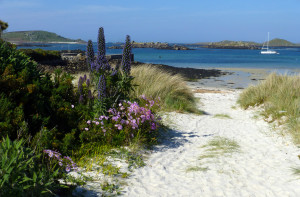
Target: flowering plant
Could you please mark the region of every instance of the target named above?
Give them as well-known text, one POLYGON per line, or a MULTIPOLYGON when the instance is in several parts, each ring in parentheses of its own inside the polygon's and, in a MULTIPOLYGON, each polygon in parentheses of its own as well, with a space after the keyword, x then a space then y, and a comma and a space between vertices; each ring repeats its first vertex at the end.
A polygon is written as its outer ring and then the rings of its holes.
POLYGON ((148 100, 145 96, 141 96, 141 100, 140 104, 136 102, 124 101, 119 103, 117 107, 108 109, 108 116, 104 115, 98 116, 93 120, 87 120, 85 125, 82 129, 81 138, 82 140, 95 141, 103 140, 109 143, 114 144, 123 144, 129 143, 132 139, 137 138, 145 138, 150 141, 159 125, 158 121, 161 119, 155 115, 155 112, 159 106, 158 100, 148 100))
POLYGON ((46 153, 46 154, 50 161, 49 165, 51 166, 49 167, 55 166, 58 162, 59 168, 64 169, 65 172, 70 172, 71 170, 78 171, 78 168, 75 162, 73 162, 71 158, 67 156, 62 157, 61 153, 51 150, 47 149, 42 152, 46 153))

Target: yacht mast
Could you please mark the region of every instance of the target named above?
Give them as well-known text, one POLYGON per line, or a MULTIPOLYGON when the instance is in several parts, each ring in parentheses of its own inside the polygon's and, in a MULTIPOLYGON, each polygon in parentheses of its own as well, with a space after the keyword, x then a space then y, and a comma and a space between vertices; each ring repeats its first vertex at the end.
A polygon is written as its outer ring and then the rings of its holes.
POLYGON ((269 31, 268 33, 268 37, 267 46, 267 50, 269 50, 269 31))

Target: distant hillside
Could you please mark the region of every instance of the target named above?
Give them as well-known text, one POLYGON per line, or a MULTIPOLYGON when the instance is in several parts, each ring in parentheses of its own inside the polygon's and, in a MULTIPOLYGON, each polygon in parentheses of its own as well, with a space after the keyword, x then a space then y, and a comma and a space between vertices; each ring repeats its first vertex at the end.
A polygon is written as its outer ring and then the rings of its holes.
POLYGON ((276 38, 274 39, 269 41, 269 46, 294 46, 297 45, 289 41, 282 39, 276 38))
POLYGON ((38 42, 42 43, 57 42, 74 42, 85 43, 85 41, 78 39, 76 40, 65 38, 61 36, 54 33, 49 32, 45 31, 16 31, 14 32, 10 32, 4 33, 2 37, 3 37, 4 40, 15 43, 31 43, 38 42))

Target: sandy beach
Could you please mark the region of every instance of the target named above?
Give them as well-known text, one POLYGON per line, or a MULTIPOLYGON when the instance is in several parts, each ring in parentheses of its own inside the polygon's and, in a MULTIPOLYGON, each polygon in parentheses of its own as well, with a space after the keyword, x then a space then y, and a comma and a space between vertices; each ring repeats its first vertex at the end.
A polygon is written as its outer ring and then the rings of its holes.
POLYGON ((201 99, 198 107, 205 112, 205 115, 182 114, 173 112, 163 116, 164 123, 171 128, 162 144, 156 147, 154 151, 150 154, 145 167, 135 170, 128 180, 128 185, 123 192, 124 196, 246 196, 300 196, 300 181, 293 173, 292 169, 300 166, 300 162, 298 156, 299 152, 297 147, 286 137, 281 136, 278 132, 272 130, 270 125, 260 118, 255 118, 259 109, 243 110, 236 106, 236 101, 241 90, 226 90, 218 88, 217 91, 202 91, 208 93, 195 93, 195 96, 201 99), (236 142, 239 148, 233 152, 212 154, 207 145, 211 139, 227 139, 236 142))
MULTIPOLYGON (((236 102, 243 89, 250 85, 254 85, 265 78, 267 71, 230 70, 233 74, 209 78, 187 83, 199 100, 196 107, 203 111, 203 115, 173 112, 162 114, 162 121, 169 129, 162 132, 162 138, 161 143, 145 153, 145 166, 135 169, 131 173, 126 170, 127 164, 123 160, 112 161, 117 167, 130 174, 124 181, 119 192, 124 196, 168 196, 247 197, 266 197, 281 196, 295 197, 300 196, 300 176, 293 173, 293 169, 300 167, 299 150, 292 142, 289 136, 283 134, 283 130, 265 121, 259 116, 260 108, 254 108, 246 110, 241 109, 236 102)), ((87 175, 93 177, 98 177, 98 181, 87 182, 88 191, 82 188, 78 188, 77 192, 85 191, 84 196, 101 196, 103 192, 98 184, 106 178, 100 173, 90 171, 87 175)))

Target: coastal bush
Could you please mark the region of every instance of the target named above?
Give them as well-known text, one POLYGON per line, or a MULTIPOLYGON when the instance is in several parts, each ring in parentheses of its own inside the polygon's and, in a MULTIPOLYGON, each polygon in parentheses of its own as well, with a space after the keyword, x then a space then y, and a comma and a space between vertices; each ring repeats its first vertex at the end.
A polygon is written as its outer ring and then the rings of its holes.
POLYGON ((147 97, 160 98, 162 102, 162 109, 168 111, 175 110, 183 112, 184 111, 198 113, 199 111, 197 110, 196 101, 191 91, 187 86, 185 81, 183 77, 179 75, 171 75, 171 74, 154 67, 148 66, 140 66, 136 67, 133 67, 131 72, 134 78, 133 83, 138 85, 134 86, 134 91, 130 93, 132 97, 137 97, 140 95, 146 95, 147 97))
POLYGON ((44 50, 39 48, 37 49, 18 49, 26 55, 30 57, 33 60, 40 63, 41 62, 51 61, 56 60, 61 60, 61 56, 59 51, 49 50, 44 50))
POLYGON ((55 191, 56 192, 63 186, 59 184, 58 180, 65 177, 67 172, 72 168, 76 170, 76 164, 67 157, 61 158, 59 153, 46 150, 45 155, 41 154, 37 154, 30 148, 25 147, 25 143, 24 139, 12 141, 7 137, 3 139, 0 145, 0 153, 1 157, 0 164, 0 196, 6 197, 13 196, 53 196, 55 191), (52 160, 59 159, 58 165, 52 160))
POLYGON ((262 82, 256 86, 252 86, 243 91, 240 96, 238 101, 239 105, 245 109, 251 106, 263 106, 263 116, 271 122, 277 120, 279 124, 285 124, 289 126, 289 130, 293 137, 296 144, 300 143, 300 124, 299 120, 300 114, 300 76, 295 76, 279 75, 272 73, 262 82))
POLYGON ((78 132, 78 125, 81 112, 76 109, 72 109, 72 105, 77 105, 77 101, 72 82, 72 78, 69 74, 58 72, 55 73, 54 81, 52 81, 50 75, 41 73, 37 69, 36 64, 26 55, 8 43, 1 41, 0 46, 0 98, 1 102, 0 123, 0 137, 6 137, 7 134, 11 140, 24 137, 30 137, 35 138, 35 135, 44 127, 51 129, 56 128, 57 132, 53 133, 53 139, 47 139, 51 142, 53 148, 59 149, 62 144, 66 144, 68 140, 62 141, 68 133, 78 132))

